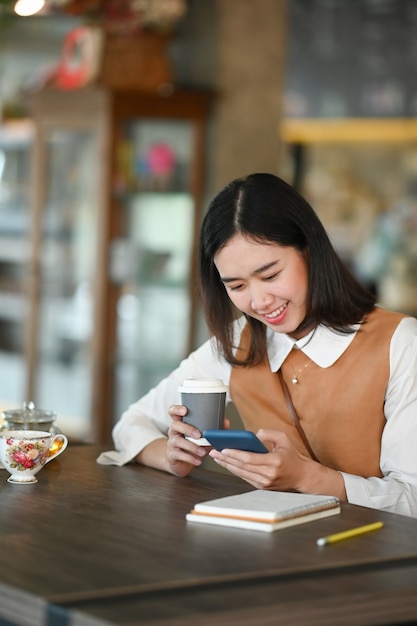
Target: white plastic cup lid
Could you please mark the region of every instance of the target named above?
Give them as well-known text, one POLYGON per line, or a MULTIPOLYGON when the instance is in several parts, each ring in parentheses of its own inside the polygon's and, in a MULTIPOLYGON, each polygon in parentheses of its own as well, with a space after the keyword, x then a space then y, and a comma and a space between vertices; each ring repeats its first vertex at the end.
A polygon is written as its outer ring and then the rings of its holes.
POLYGON ((187 379, 183 381, 183 385, 178 388, 181 393, 223 393, 228 391, 228 387, 225 385, 221 379, 187 379))

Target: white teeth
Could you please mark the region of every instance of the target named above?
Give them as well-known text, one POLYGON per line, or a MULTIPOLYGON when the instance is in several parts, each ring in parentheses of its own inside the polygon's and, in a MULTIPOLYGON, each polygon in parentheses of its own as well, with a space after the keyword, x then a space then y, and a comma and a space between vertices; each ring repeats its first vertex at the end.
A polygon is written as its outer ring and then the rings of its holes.
POLYGON ((280 308, 269 314, 264 317, 272 319, 274 318, 281 314, 285 309, 287 305, 288 304, 285 304, 280 307, 280 308))

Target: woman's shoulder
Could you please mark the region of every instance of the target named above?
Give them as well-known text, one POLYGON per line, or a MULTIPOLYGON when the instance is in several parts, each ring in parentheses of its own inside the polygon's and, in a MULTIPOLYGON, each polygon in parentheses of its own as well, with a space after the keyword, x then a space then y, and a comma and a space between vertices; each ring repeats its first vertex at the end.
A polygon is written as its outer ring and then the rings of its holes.
POLYGON ((389 310, 379 306, 376 306, 373 311, 367 314, 365 318, 365 325, 378 326, 378 327, 385 326, 392 329, 393 331, 400 326, 413 329, 417 323, 417 319, 403 312, 389 310))
POLYGON ((417 374, 417 318, 410 316, 404 316, 400 321, 395 330, 392 336, 390 346, 391 372, 403 372, 408 376, 411 374, 414 378, 417 374))
POLYGON ((417 318, 410 315, 405 315, 400 318, 398 325, 395 330, 395 335, 400 336, 405 338, 410 337, 417 337, 417 318))
POLYGON ((408 352, 410 349, 414 352, 417 342, 417 319, 411 315, 379 308, 376 313, 377 317, 383 324, 384 322, 389 325, 391 340, 390 342, 392 355, 403 353, 404 351, 408 352))

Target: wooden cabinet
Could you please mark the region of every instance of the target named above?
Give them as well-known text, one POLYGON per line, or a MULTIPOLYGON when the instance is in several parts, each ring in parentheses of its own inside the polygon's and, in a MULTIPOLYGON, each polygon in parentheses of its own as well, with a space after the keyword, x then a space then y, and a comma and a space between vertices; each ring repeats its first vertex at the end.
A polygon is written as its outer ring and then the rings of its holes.
POLYGON ((99 86, 70 92, 48 89, 33 96, 32 115, 35 130, 33 155, 32 222, 29 250, 29 307, 26 348, 28 369, 23 400, 31 398, 38 406, 58 411, 57 425, 70 436, 96 442, 109 442, 112 426, 124 409, 174 368, 194 345, 196 310, 194 278, 196 239, 200 218, 203 177, 203 141, 210 100, 210 94, 191 91, 176 91, 168 97, 130 92, 114 92, 99 86))

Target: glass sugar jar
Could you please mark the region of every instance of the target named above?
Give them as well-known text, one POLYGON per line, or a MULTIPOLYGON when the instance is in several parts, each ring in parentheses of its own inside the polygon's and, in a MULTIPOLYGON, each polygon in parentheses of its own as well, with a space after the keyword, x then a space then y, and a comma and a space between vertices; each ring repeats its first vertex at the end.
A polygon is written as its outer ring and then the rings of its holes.
POLYGON ((36 430, 47 431, 57 435, 61 431, 56 427, 54 423, 58 415, 54 411, 35 408, 35 403, 31 402, 24 402, 22 409, 9 409, 2 412, 4 422, 0 430, 36 430))

